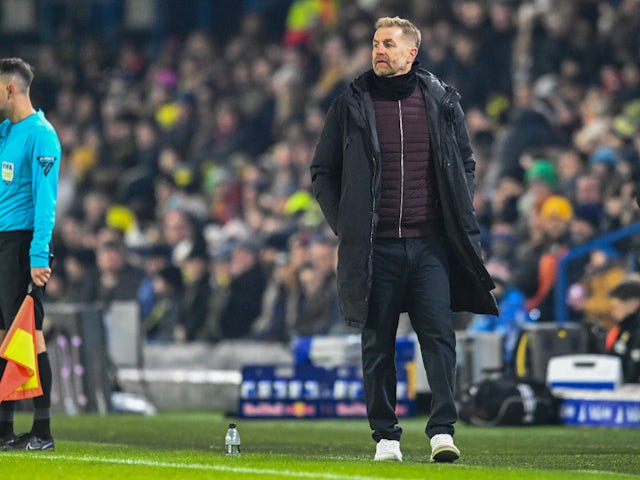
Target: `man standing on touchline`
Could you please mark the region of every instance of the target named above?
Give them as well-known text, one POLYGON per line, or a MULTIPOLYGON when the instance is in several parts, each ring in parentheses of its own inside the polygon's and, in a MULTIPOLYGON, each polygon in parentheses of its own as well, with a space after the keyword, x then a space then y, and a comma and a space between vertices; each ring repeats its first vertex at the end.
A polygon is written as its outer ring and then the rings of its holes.
POLYGON ((497 307, 491 291, 494 287, 480 255, 480 233, 472 203, 474 184, 475 164, 457 92, 420 66, 415 60, 420 44, 420 31, 407 19, 385 17, 378 19, 372 45, 372 69, 356 78, 330 108, 310 168, 313 192, 329 225, 339 238, 338 287, 342 314, 347 324, 362 329, 363 380, 368 419, 377 445, 374 460, 402 460, 400 445, 402 430, 395 412, 396 398, 395 340, 400 312, 406 311, 417 336, 432 393, 431 414, 425 429, 431 445, 431 462, 452 462, 461 455, 453 440, 457 412, 454 395, 456 359, 453 311, 497 314, 497 307))
MULTIPOLYGON (((57 134, 42 112, 33 107, 30 98, 30 86, 34 76, 31 66, 20 58, 0 59, 0 113, 5 119, 0 125, 0 158, 2 169, 2 181, 0 185, 0 342, 3 340, 32 282, 36 287, 33 291, 36 337, 37 362, 43 394, 33 399, 34 417, 31 431, 20 435, 13 433, 15 401, 0 402, 0 450, 54 450, 54 441, 50 431, 52 373, 42 329, 44 315, 42 301, 44 287, 51 275, 49 246, 54 226, 61 147, 57 134)), ((6 360, 0 358, 0 376, 5 372, 6 360)))

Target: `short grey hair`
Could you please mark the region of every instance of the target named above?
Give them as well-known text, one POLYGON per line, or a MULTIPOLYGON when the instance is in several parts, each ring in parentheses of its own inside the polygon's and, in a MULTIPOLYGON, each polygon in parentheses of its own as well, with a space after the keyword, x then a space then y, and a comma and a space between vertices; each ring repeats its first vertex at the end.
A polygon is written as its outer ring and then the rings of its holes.
POLYGON ((413 43, 416 48, 419 48, 421 43, 421 34, 418 28, 410 21, 397 16, 395 17, 382 17, 377 20, 375 24, 375 29, 394 27, 400 27, 402 31, 403 36, 412 43, 413 43))

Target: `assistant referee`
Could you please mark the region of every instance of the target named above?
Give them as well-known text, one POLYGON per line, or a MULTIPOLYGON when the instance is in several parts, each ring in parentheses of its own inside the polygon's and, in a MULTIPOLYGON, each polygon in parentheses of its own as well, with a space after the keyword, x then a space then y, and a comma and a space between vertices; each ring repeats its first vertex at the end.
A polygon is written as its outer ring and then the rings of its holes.
MULTIPOLYGON (((4 119, 0 125, 0 155, 2 182, 0 182, 0 341, 2 341, 27 293, 30 282, 37 286, 33 290, 36 330, 36 347, 38 354, 38 365, 43 394, 33 399, 34 417, 31 431, 20 435, 14 433, 15 401, 0 402, 0 450, 54 450, 54 441, 50 430, 52 372, 42 331, 43 319, 43 288, 51 276, 49 245, 54 227, 61 148, 57 134, 42 111, 34 109, 30 97, 30 88, 34 75, 32 67, 22 59, 16 58, 0 59, 0 114, 4 119)), ((6 361, 0 358, 0 375, 4 373, 6 361)))

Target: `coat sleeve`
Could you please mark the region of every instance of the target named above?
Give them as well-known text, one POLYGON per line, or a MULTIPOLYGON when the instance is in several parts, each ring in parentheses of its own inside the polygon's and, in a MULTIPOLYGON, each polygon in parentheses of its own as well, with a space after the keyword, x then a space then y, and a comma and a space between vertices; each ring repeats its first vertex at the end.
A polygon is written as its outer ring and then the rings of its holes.
POLYGON ((313 193, 332 231, 337 234, 337 222, 342 179, 342 142, 342 129, 335 103, 329 111, 311 163, 310 170, 313 193))
POLYGON ((457 137, 457 144, 460 156, 470 203, 469 207, 470 211, 466 215, 465 228, 467 234, 473 243, 478 255, 481 256, 481 244, 480 231, 473 206, 473 202, 475 190, 475 175, 476 163, 469 137, 466 125, 464 112, 459 102, 457 102, 454 107, 455 133, 457 137))
POLYGON ((475 191, 475 172, 476 164, 466 126, 465 119, 465 115, 461 106, 458 102, 455 109, 455 113, 458 141, 457 141, 460 151, 461 157, 463 162, 467 185, 471 199, 473 199, 475 191))

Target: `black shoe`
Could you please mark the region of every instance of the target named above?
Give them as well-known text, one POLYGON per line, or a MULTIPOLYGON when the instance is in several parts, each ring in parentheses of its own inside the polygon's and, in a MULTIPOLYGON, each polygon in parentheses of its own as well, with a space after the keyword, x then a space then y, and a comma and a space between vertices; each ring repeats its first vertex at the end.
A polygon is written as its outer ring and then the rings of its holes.
POLYGON ((14 443, 17 438, 16 434, 12 432, 11 433, 6 435, 2 437, 0 437, 0 449, 6 445, 9 444, 14 443))
POLYGON ((51 451, 55 450, 55 445, 54 440, 52 436, 45 437, 41 437, 31 434, 29 440, 26 444, 25 450, 32 450, 51 451))
POLYGON ((24 433, 19 435, 12 441, 7 442, 0 447, 0 451, 30 450, 39 451, 43 451, 47 450, 50 451, 55 450, 55 444, 52 437, 39 437, 30 433, 24 433))

